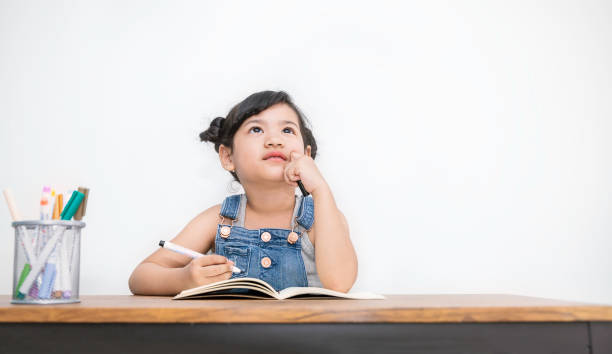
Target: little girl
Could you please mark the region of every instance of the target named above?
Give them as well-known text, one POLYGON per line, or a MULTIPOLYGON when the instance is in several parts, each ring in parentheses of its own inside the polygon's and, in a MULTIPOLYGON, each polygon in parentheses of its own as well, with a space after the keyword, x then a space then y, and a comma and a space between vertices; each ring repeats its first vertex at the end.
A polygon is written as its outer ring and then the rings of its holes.
POLYGON ((200 213, 171 241, 177 244, 207 255, 194 259, 160 248, 141 262, 134 270, 129 280, 131 293, 142 295, 174 295, 182 290, 235 277, 254 277, 267 281, 277 290, 293 286, 315 286, 346 292, 353 286, 357 273, 357 258, 350 238, 348 225, 344 216, 337 207, 330 189, 314 162, 317 146, 311 130, 306 126, 305 118, 286 92, 263 91, 251 95, 233 107, 226 118, 218 117, 211 122, 209 128, 199 135, 203 142, 213 142, 222 166, 243 186, 245 194, 228 196, 224 201, 200 213), (295 195, 298 179, 310 196, 295 195), (232 273, 233 265, 241 269, 240 273, 232 273))

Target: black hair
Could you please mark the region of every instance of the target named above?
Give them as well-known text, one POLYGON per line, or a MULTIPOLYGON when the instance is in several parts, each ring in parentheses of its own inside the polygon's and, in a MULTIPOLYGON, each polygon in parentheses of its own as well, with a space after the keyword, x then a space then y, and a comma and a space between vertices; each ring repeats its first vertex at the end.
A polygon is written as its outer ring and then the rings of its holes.
MULTIPOLYGON (((252 94, 239 103, 232 108, 226 117, 215 117, 210 124, 209 128, 199 134, 201 142, 210 142, 214 143, 215 152, 219 152, 220 144, 229 147, 233 150, 233 143, 235 134, 245 120, 252 116, 257 114, 276 104, 282 103, 288 105, 298 116, 300 130, 305 147, 311 145, 311 156, 314 160, 317 150, 317 145, 311 130, 307 125, 308 121, 305 116, 293 102, 289 94, 283 91, 263 91, 252 94)), ((236 173, 236 171, 230 173, 236 181, 240 182, 236 173)))

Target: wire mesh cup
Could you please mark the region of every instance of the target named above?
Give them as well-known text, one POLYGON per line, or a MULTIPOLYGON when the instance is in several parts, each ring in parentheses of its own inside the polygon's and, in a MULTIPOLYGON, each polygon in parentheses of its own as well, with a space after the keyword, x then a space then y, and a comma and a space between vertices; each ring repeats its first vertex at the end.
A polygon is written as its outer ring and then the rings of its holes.
POLYGON ((20 221, 11 223, 15 230, 14 273, 12 303, 17 304, 23 303, 30 304, 52 304, 80 302, 79 297, 80 240, 81 230, 85 226, 85 222, 77 221, 52 220, 20 221))

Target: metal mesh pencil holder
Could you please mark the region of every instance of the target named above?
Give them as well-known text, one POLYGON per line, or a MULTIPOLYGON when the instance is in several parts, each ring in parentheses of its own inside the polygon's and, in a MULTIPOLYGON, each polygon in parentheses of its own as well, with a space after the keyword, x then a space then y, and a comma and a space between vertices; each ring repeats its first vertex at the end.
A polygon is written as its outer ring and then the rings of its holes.
POLYGON ((52 304, 80 302, 79 297, 80 240, 81 230, 86 224, 81 221, 55 220, 33 220, 29 221, 18 221, 11 223, 15 230, 14 273, 12 299, 11 303, 18 304, 52 304))

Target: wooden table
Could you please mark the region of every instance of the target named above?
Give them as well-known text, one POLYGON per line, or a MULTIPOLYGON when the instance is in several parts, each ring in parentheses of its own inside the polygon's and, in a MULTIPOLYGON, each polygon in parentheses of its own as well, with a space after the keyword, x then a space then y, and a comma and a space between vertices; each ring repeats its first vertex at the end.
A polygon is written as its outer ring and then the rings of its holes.
POLYGON ((90 353, 192 353, 369 353, 563 353, 612 354, 612 306, 581 303, 512 295, 388 295, 386 300, 342 300, 334 299, 312 300, 172 300, 167 297, 115 296, 83 296, 79 304, 57 305, 11 305, 9 296, 0 296, 0 353, 65 353, 69 352, 90 353))

